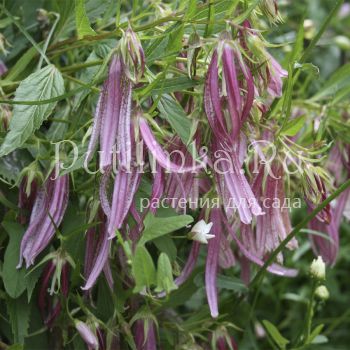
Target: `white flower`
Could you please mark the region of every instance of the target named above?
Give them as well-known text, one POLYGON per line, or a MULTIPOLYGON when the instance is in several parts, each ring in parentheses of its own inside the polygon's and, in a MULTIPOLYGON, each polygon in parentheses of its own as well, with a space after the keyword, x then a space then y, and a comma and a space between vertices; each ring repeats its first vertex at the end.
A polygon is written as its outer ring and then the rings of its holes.
POLYGON ((206 244, 208 243, 208 239, 215 237, 215 235, 209 233, 212 227, 213 223, 211 222, 207 224, 206 224, 204 220, 201 220, 195 224, 192 228, 191 232, 189 234, 189 238, 193 240, 197 241, 201 243, 206 244))
POLYGON ((315 295, 321 300, 327 300, 329 297, 329 292, 326 286, 322 285, 320 286, 318 286, 315 291, 315 295))
POLYGON ((310 274, 315 278, 320 280, 324 280, 325 278, 326 271, 326 267, 324 262, 321 256, 318 256, 318 258, 313 260, 310 267, 310 274))

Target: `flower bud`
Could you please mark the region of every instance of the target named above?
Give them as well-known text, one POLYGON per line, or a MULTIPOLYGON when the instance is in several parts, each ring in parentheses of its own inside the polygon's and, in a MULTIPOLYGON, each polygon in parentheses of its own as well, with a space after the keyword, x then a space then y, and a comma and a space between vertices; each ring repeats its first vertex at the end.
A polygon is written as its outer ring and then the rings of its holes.
POLYGON ((277 0, 263 0, 260 4, 260 8, 263 13, 268 19, 271 23, 275 24, 280 22, 284 22, 278 10, 278 7, 277 0))
POLYGON ((310 267, 310 273, 313 278, 320 280, 324 280, 326 275, 326 269, 325 264, 321 256, 318 256, 318 258, 313 260, 310 267))
MULTIPOLYGON (((11 111, 7 105, 0 105, 0 131, 4 131, 4 132, 8 131, 10 121, 12 116, 12 112, 11 111)), ((2 75, 2 71, 1 64, 0 62, 0 76, 2 75)), ((6 72, 6 71, 7 70, 3 71, 6 72)))
POLYGON ((121 52, 124 64, 126 67, 126 74, 131 81, 137 83, 142 76, 144 72, 145 64, 145 58, 143 49, 140 41, 138 37, 133 30, 129 27, 124 34, 121 40, 120 46, 121 48, 121 52))
POLYGON ((324 301, 328 299, 329 297, 329 292, 325 285, 321 285, 316 288, 315 293, 316 297, 324 301))
POLYGON ((347 36, 339 35, 340 36, 336 36, 334 39, 335 42, 338 47, 343 50, 346 51, 350 50, 350 40, 347 36))

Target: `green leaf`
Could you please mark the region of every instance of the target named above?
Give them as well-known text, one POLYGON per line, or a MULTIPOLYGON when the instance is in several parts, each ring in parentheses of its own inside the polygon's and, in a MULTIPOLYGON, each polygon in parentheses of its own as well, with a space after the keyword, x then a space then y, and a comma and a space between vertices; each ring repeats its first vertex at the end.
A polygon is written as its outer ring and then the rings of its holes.
POLYGON ((171 261, 175 261, 177 254, 177 250, 176 246, 174 242, 171 238, 170 236, 162 236, 153 240, 153 243, 161 253, 162 252, 166 253, 169 258, 171 261))
POLYGON ((3 280, 6 291, 11 298, 18 298, 27 288, 28 302, 30 301, 32 293, 44 267, 37 268, 33 271, 29 272, 23 268, 19 269, 16 268, 19 260, 20 250, 20 244, 25 230, 20 224, 13 222, 3 222, 2 224, 9 236, 9 242, 4 257, 3 272, 3 280))
POLYGON ((339 91, 345 88, 350 88, 350 82, 349 78, 350 74, 350 62, 341 67, 328 79, 326 83, 311 99, 313 101, 317 101, 329 97, 333 96, 339 91))
POLYGON ((135 284, 134 292, 137 293, 141 291, 146 287, 148 288, 156 283, 156 272, 152 258, 147 250, 144 246, 141 245, 136 248, 136 251, 132 261, 132 272, 135 279, 135 284))
POLYGON ((266 320, 263 320, 262 323, 269 335, 274 341, 278 346, 281 349, 285 349, 287 344, 289 343, 289 340, 288 340, 282 336, 277 328, 270 322, 266 320))
MULTIPOLYGON (((164 79, 164 77, 160 77, 163 79, 158 79, 153 86, 154 87, 150 90, 150 94, 153 95, 164 94, 173 92, 180 91, 196 86, 199 82, 194 80, 187 78, 189 77, 177 77, 170 79, 164 79)), ((145 86, 145 88, 138 89, 142 95, 143 91, 147 91, 145 86)))
POLYGON ((25 291, 26 287, 26 279, 25 281, 26 270, 23 268, 18 270, 16 267, 19 261, 20 247, 21 240, 23 236, 24 230, 19 224, 12 222, 3 222, 3 226, 9 235, 9 243, 6 249, 4 257, 4 261, 2 275, 5 289, 8 294, 12 298, 17 298, 25 291))
POLYGON ((292 120, 288 121, 281 131, 282 136, 283 135, 290 136, 295 136, 301 129, 305 124, 306 119, 305 115, 302 115, 292 120))
POLYGON ((168 294, 170 292, 178 288, 176 284, 174 283, 171 263, 168 256, 164 253, 161 253, 158 259, 157 270, 157 288, 154 290, 158 292, 164 291, 168 294))
POLYGON ((190 135, 192 123, 179 103, 169 95, 163 95, 160 99, 158 105, 158 109, 162 118, 167 120, 176 132, 180 137, 184 144, 187 145, 190 139, 190 135))
MULTIPOLYGON (((10 124, 9 131, 0 149, 0 157, 6 155, 22 145, 41 125, 49 116, 56 104, 54 101, 53 103, 38 105, 24 105, 16 104, 13 111, 13 115, 10 124)), ((49 65, 32 74, 22 81, 15 93, 15 101, 32 100, 40 101, 56 97, 64 93, 64 82, 60 72, 53 65, 49 65)))
POLYGON ((142 236, 139 242, 140 245, 144 244, 149 241, 177 230, 189 224, 193 221, 192 217, 188 215, 182 215, 170 217, 158 218, 160 217, 155 217, 151 214, 148 214, 144 222, 145 226, 142 236))
POLYGON ((78 35, 79 40, 80 39, 87 35, 93 36, 96 35, 95 31, 91 28, 89 19, 87 16, 85 8, 85 0, 75 0, 75 9, 76 23, 76 27, 78 35))
POLYGON ((324 324, 319 324, 321 325, 316 326, 314 330, 311 333, 308 340, 309 343, 313 343, 315 338, 320 335, 320 334, 322 331, 324 327, 324 324))
POLYGON ((25 338, 28 334, 29 323, 30 311, 30 304, 28 304, 24 294, 21 298, 15 299, 9 299, 7 302, 7 310, 9 317, 13 335, 14 339, 14 343, 19 343, 23 344, 25 338))

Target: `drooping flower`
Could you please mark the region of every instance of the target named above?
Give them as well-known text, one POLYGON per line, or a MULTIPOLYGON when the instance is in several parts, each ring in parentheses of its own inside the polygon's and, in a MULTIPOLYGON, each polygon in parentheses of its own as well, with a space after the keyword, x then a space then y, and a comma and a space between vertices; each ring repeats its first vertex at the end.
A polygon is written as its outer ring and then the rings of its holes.
POLYGON ((200 220, 193 226, 190 233, 189 234, 189 238, 200 243, 207 244, 208 244, 208 240, 213 238, 216 236, 208 233, 210 232, 213 225, 213 223, 211 222, 207 224, 204 220, 200 220))
MULTIPOLYGON (((171 207, 178 211, 182 210, 185 214, 186 208, 186 203, 189 202, 190 209, 196 209, 196 207, 200 193, 199 184, 200 173, 202 169, 199 169, 182 173, 176 173, 170 172, 165 175, 166 179, 165 187, 164 191, 171 207)), ((169 147, 166 148, 173 163, 189 168, 194 165, 194 161, 193 157, 179 137, 175 136, 169 142, 169 147)), ((199 137, 195 138, 195 143, 199 145, 199 137)), ((193 149, 196 145, 192 143, 193 149)))
POLYGON ((57 294, 57 290, 53 290, 56 288, 60 291, 62 296, 66 298, 68 295, 68 285, 69 277, 68 275, 69 267, 68 263, 56 259, 52 259, 54 260, 49 261, 44 269, 42 274, 42 278, 39 291, 38 304, 41 315, 43 320, 46 325, 50 328, 52 327, 55 320, 61 312, 62 308, 61 299, 56 297, 55 294, 57 294))
POLYGON ((239 156, 240 152, 229 147, 221 142, 214 139, 212 142, 212 155, 213 169, 215 173, 217 186, 217 190, 223 202, 225 210, 230 217, 233 213, 233 208, 237 209, 241 220, 243 223, 248 224, 252 221, 253 216, 259 216, 264 214, 244 174, 239 156))
POLYGON ((85 160, 85 164, 91 159, 99 139, 100 149, 100 170, 104 171, 112 167, 113 157, 113 152, 116 152, 119 160, 122 166, 127 167, 131 157, 130 142, 130 125, 131 103, 131 83, 125 74, 124 64, 120 55, 116 54, 112 58, 110 65, 107 79, 103 84, 100 96, 97 104, 91 136, 85 160), (117 150, 115 147, 118 139, 117 150))
POLYGON ((135 323, 133 327, 133 331, 135 343, 138 350, 156 350, 157 348, 156 333, 156 329, 154 321, 150 318, 143 318, 135 321, 135 323))
POLYGON ((205 276, 205 284, 207 299, 210 311, 211 316, 215 318, 219 315, 218 308, 217 281, 217 273, 219 260, 220 250, 220 239, 222 232, 222 225, 221 220, 220 209, 215 208, 211 210, 210 216, 210 220, 213 225, 212 231, 214 236, 211 240, 210 238, 208 245, 208 249, 206 261, 205 276))
POLYGON ((248 66, 244 61, 240 51, 235 43, 227 37, 227 33, 224 33, 219 43, 218 47, 214 52, 208 70, 204 91, 204 105, 206 114, 210 125, 215 135, 223 141, 223 136, 228 142, 228 138, 232 143, 236 142, 243 124, 249 115, 251 110, 254 98, 254 84, 253 77, 248 66), (222 88, 220 91, 219 68, 222 64, 222 88), (240 72, 243 75, 246 86, 243 86, 243 81, 239 81, 238 76, 240 72), (229 118, 229 122, 225 115, 225 110, 229 118), (247 94, 243 95, 243 87, 247 94), (222 102, 226 102, 227 108, 223 107, 226 105, 222 102))
POLYGON ((103 270, 109 287, 113 290, 113 286, 114 282, 111 276, 110 267, 108 259, 110 244, 111 243, 108 239, 108 233, 106 229, 106 218, 101 212, 97 218, 102 221, 100 222, 98 233, 95 227, 90 228, 86 233, 86 246, 84 268, 84 276, 86 280, 85 286, 81 289, 86 290, 90 290, 95 283, 98 277, 103 270))
POLYGON ((80 335, 88 347, 89 350, 97 350, 99 346, 98 340, 95 334, 89 326, 85 323, 81 321, 75 321, 75 326, 80 335))
POLYGON ((29 225, 22 239, 20 250, 20 258, 18 268, 22 267, 23 258, 25 259, 27 268, 34 263, 35 258, 45 249, 55 234, 56 229, 60 224, 62 220, 68 203, 69 191, 69 175, 63 175, 53 180, 52 176, 53 172, 52 173, 41 188, 37 193, 30 219, 29 225))

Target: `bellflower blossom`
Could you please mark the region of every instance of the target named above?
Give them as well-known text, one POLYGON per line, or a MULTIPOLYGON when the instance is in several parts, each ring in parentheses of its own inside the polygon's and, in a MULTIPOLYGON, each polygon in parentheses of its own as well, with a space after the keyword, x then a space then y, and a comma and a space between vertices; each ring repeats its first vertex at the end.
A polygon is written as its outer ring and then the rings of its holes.
POLYGON ((68 270, 69 272, 69 267, 67 262, 63 262, 63 264, 57 264, 57 261, 53 260, 54 261, 49 261, 43 271, 42 276, 39 292, 38 303, 39 309, 43 320, 46 325, 50 328, 52 327, 55 320, 61 312, 62 308, 61 300, 54 295, 53 289, 55 284, 57 284, 62 294, 66 298, 68 295, 69 290, 68 286, 69 280, 68 270))
POLYGON ((113 290, 113 286, 114 284, 112 276, 108 259, 109 251, 111 242, 108 239, 108 233, 106 229, 105 217, 101 212, 98 219, 102 221, 99 226, 98 233, 94 226, 86 232, 86 247, 85 256, 84 271, 84 275, 86 279, 86 285, 81 289, 88 290, 92 288, 101 272, 103 271, 110 289, 113 290))
POLYGON ((34 263, 35 258, 45 249, 54 235, 57 227, 59 226, 62 220, 68 203, 69 191, 69 175, 63 175, 53 180, 51 174, 42 187, 37 193, 30 219, 29 225, 21 241, 20 254, 20 259, 17 268, 22 267, 23 258, 25 259, 27 269, 34 263))

